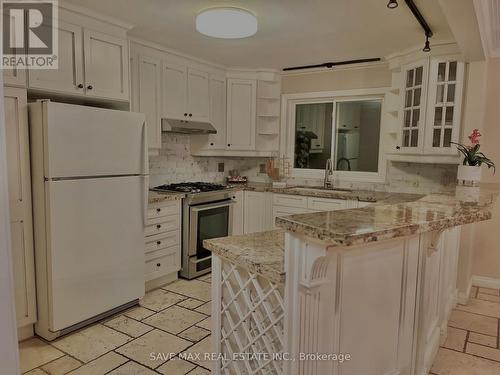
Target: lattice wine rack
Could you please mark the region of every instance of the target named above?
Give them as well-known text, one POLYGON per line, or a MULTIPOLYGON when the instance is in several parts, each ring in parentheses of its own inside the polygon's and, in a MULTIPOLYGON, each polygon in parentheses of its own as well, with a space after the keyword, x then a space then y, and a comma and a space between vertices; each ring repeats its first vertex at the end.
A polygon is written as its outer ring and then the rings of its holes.
MULTIPOLYGON (((264 278, 218 258, 214 265, 213 274, 217 279, 213 281, 213 286, 219 288, 217 295, 220 302, 214 319, 220 323, 215 322, 214 327, 221 327, 220 332, 216 332, 214 337, 220 339, 219 348, 223 358, 218 364, 219 368, 216 374, 233 375, 283 375, 283 364, 279 357, 283 350, 284 314, 283 285, 276 284, 264 278), (245 358, 236 358, 236 356, 244 352, 245 358)), ((217 306, 215 299, 213 306, 217 306)))

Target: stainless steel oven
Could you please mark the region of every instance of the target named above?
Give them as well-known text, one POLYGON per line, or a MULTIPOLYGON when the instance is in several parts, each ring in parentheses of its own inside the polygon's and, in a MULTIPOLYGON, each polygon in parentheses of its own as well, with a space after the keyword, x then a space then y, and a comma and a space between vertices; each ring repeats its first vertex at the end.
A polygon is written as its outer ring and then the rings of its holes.
POLYGON ((232 234, 233 204, 236 202, 232 199, 234 192, 231 190, 226 190, 206 193, 191 194, 184 200, 183 207, 183 226, 182 263, 181 276, 189 279, 194 278, 207 273, 211 271, 212 257, 211 252, 203 247, 203 241, 208 239, 228 236, 232 234))

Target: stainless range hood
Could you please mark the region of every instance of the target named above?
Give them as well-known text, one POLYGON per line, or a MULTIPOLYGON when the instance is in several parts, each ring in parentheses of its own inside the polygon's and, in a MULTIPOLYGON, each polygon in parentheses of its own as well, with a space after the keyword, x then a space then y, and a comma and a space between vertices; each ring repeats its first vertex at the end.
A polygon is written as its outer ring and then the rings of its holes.
POLYGON ((208 122, 199 122, 186 120, 182 120, 162 118, 161 120, 162 130, 164 132, 174 133, 191 134, 216 134, 217 132, 213 125, 208 122))

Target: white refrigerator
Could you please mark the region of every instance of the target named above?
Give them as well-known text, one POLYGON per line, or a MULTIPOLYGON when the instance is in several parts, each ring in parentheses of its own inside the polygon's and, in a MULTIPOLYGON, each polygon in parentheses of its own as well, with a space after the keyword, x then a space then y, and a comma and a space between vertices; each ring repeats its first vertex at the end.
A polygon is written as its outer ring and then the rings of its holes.
POLYGON ((38 319, 35 332, 49 341, 134 304, 144 293, 144 246, 143 233, 148 191, 148 152, 145 119, 143 114, 40 100, 29 105, 30 139, 31 147, 38 319))

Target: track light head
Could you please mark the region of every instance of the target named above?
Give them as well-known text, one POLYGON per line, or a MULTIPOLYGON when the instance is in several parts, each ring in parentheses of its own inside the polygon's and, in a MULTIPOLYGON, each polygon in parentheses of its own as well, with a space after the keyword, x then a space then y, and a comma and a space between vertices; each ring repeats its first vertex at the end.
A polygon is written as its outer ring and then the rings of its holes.
POLYGON ((426 38, 425 45, 422 51, 425 52, 430 52, 431 50, 429 38, 427 35, 426 38))
POLYGON ((389 0, 388 5, 387 3, 387 7, 390 9, 394 9, 397 8, 399 4, 398 4, 397 0, 389 0))

